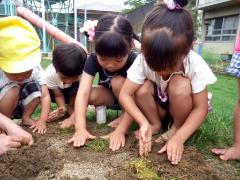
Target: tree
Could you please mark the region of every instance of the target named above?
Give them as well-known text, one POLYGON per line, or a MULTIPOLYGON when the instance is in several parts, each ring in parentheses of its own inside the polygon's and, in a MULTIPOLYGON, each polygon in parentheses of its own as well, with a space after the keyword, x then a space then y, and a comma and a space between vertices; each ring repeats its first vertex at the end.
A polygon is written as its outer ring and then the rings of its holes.
POLYGON ((128 5, 130 7, 128 8, 127 8, 122 11, 124 15, 125 14, 126 14, 145 5, 145 4, 150 3, 155 1, 157 0, 128 0, 124 2, 124 5, 128 5))

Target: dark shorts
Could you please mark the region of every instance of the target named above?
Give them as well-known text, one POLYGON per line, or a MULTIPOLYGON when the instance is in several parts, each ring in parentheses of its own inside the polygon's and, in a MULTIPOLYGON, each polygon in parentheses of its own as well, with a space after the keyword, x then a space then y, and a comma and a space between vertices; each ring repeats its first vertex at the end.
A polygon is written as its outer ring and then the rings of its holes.
POLYGON ((111 85, 110 85, 107 83, 101 83, 97 84, 100 85, 110 90, 114 98, 113 103, 113 105, 109 107, 106 107, 113 110, 121 110, 121 107, 118 101, 118 100, 113 93, 111 85))
POLYGON ((13 114, 13 118, 21 118, 24 110, 24 106, 25 106, 30 103, 30 102, 36 98, 40 97, 41 95, 41 89, 40 84, 36 81, 29 81, 31 82, 24 83, 21 88, 20 90, 20 94, 18 103, 16 108, 13 114))
POLYGON ((158 105, 160 105, 161 108, 166 111, 166 115, 162 121, 162 129, 165 131, 169 129, 173 123, 173 119, 169 111, 169 101, 167 97, 167 100, 165 102, 162 100, 163 99, 159 97, 158 88, 156 84, 154 82, 154 98, 158 105))
MULTIPOLYGON (((79 86, 79 82, 74 82, 70 87, 63 89, 58 88, 61 90, 61 91, 64 97, 65 103, 67 104, 69 103, 71 98, 76 96, 79 86)), ((53 90, 49 89, 50 96, 51 98, 51 102, 55 102, 55 96, 53 90)))

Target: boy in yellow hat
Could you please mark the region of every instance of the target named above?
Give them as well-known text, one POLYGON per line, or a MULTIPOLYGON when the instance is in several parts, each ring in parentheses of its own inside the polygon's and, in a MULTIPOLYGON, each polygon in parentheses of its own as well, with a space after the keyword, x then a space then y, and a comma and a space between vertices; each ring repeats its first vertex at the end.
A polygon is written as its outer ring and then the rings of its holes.
POLYGON ((0 112, 10 118, 22 118, 22 125, 28 125, 35 132, 42 134, 46 133, 46 121, 47 121, 50 108, 50 98, 44 75, 44 71, 40 65, 41 58, 40 45, 40 41, 36 32, 30 23, 19 17, 6 17, 0 19, 0 112), (34 111, 40 102, 41 106, 41 113, 38 121, 33 120, 31 116, 34 111))

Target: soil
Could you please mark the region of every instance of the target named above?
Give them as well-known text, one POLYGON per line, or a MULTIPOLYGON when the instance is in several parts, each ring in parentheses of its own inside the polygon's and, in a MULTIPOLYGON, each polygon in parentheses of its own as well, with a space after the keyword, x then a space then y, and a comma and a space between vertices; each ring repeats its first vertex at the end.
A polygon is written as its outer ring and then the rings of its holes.
MULTIPOLYGON (((97 152, 87 147, 86 146, 78 149, 74 148, 65 142, 72 136, 74 130, 64 132, 59 130, 59 126, 58 123, 53 123, 48 125, 48 132, 43 136, 34 134, 35 144, 30 147, 22 147, 19 151, 13 152, 0 156, 0 180, 23 179, 92 179, 100 180, 121 179, 126 180, 131 179, 138 179, 132 169, 126 168, 125 164, 133 160, 138 158, 138 151, 137 142, 131 133, 127 138, 126 146, 117 152, 114 152, 107 148, 102 152, 97 152)), ((162 155, 156 153, 163 146, 154 144, 152 151, 148 158, 151 166, 157 173, 160 179, 194 179, 198 180, 237 179, 232 168, 220 163, 216 158, 205 160, 201 154, 192 146, 186 146, 185 148, 183 157, 180 163, 176 166, 171 165, 167 159, 166 154, 162 155)), ((88 122, 90 131, 96 135, 103 135, 112 130, 109 128, 97 126, 95 122, 88 122)))

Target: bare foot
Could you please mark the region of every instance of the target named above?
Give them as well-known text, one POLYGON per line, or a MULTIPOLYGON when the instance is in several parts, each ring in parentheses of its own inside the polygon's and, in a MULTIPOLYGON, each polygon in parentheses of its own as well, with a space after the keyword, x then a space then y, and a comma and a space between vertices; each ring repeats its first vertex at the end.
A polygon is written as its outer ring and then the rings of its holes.
POLYGON ((74 122, 75 124, 74 118, 68 117, 70 118, 65 119, 64 121, 60 122, 60 128, 68 128, 72 126, 73 124, 74 126, 74 122))
POLYGON ((22 125, 31 126, 36 124, 36 121, 31 118, 23 118, 21 123, 19 124, 22 125))
MULTIPOLYGON (((160 125, 151 125, 152 131, 152 133, 153 135, 159 133, 160 127, 160 125)), ((139 139, 139 130, 135 130, 137 131, 134 131, 135 138, 138 139, 139 139)))
POLYGON ((122 117, 123 116, 121 116, 117 118, 112 121, 108 124, 109 127, 116 128, 120 122, 122 117))
POLYGON ((214 153, 214 154, 219 156, 221 160, 225 160, 223 161, 230 160, 240 160, 240 146, 236 147, 238 146, 233 146, 227 149, 215 149, 217 148, 212 149, 212 153, 214 153))
POLYGON ((168 140, 169 139, 174 135, 177 129, 176 128, 173 124, 172 127, 166 132, 160 135, 160 137, 159 137, 154 141, 157 143, 161 143, 162 144, 167 142, 168 140))

